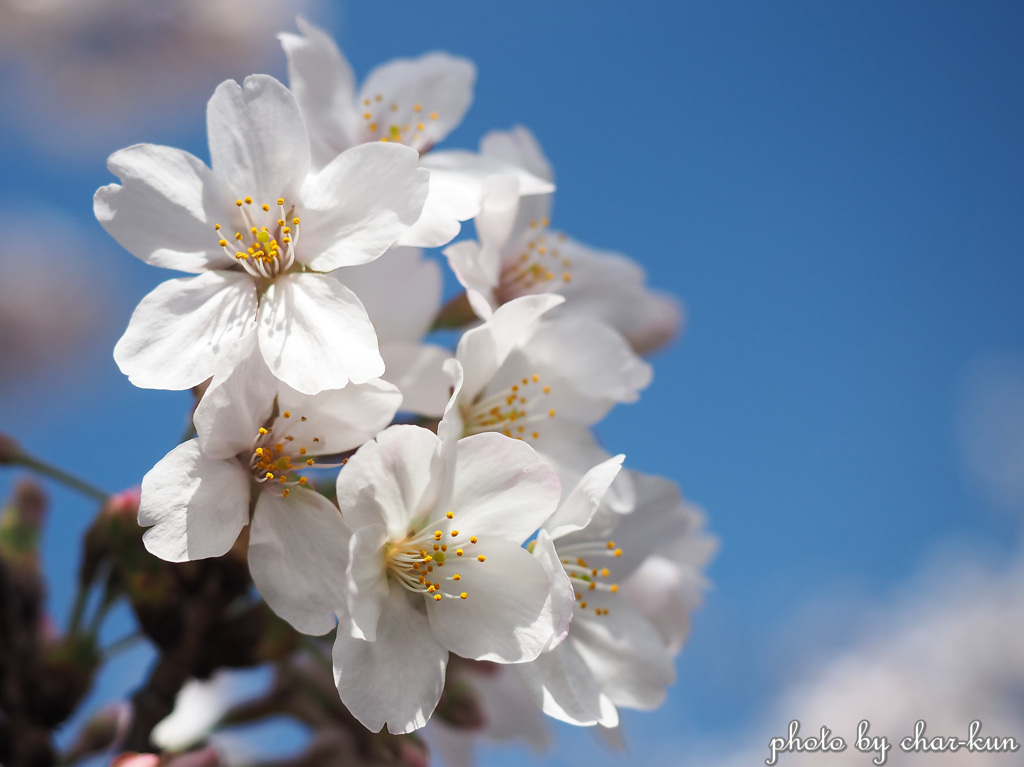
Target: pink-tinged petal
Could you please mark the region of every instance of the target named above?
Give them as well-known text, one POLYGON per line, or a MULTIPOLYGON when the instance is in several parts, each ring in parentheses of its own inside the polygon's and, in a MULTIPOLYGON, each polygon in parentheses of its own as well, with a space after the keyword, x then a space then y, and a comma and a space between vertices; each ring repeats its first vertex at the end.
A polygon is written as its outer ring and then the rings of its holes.
POLYGON ((176 447, 145 475, 142 482, 138 524, 149 528, 142 539, 148 551, 165 560, 175 562, 188 561, 223 555, 233 546, 241 530, 248 522, 251 474, 235 460, 226 461, 208 458, 200 452, 197 440, 193 439, 176 447))
POLYGON ((281 33, 278 38, 286 55, 288 66, 289 84, 308 126, 314 165, 318 168, 324 166, 340 153, 357 143, 353 137, 357 119, 355 108, 355 77, 350 65, 331 37, 320 28, 299 17, 296 21, 301 34, 281 33))
POLYGON ((380 433, 375 440, 364 444, 348 462, 339 474, 337 482, 337 497, 342 514, 353 530, 365 525, 385 524, 390 536, 397 539, 407 535, 411 524, 420 516, 432 511, 442 480, 441 440, 429 430, 414 426, 396 425, 380 433))
POLYGON ((550 599, 572 602, 571 595, 558 590, 552 596, 552 583, 543 566, 526 550, 508 540, 491 537, 481 530, 479 540, 463 558, 449 557, 444 567, 444 575, 459 573, 459 581, 441 580, 441 591, 450 596, 438 601, 428 600, 426 609, 435 636, 447 649, 466 658, 511 663, 533 660, 552 642, 552 638, 567 632, 567 624, 553 625, 552 616, 564 615, 572 609, 560 603, 552 606, 550 599), (459 597, 460 592, 468 594, 464 600, 459 597), (483 563, 477 559, 485 555, 483 563))
POLYGON ((391 590, 385 609, 380 618, 376 640, 371 642, 353 637, 339 627, 333 653, 336 684, 342 701, 352 714, 370 731, 377 732, 386 724, 390 733, 398 734, 411 732, 424 726, 436 706, 443 688, 448 654, 432 635, 426 618, 414 607, 404 589, 396 588, 391 590))
POLYGON ((220 83, 208 105, 207 124, 212 168, 233 199, 252 196, 258 204, 272 204, 281 196, 293 201, 310 168, 310 148, 307 130, 294 97, 284 85, 268 75, 252 75, 246 78, 242 86, 231 80, 220 83))
POLYGON ((596 466, 588 471, 561 503, 556 511, 544 524, 544 529, 555 539, 572 532, 585 528, 594 515, 612 482, 619 473, 625 456, 620 454, 596 466))
POLYGON ((389 139, 393 137, 421 152, 440 142, 461 122, 472 101, 476 70, 470 60, 435 51, 413 59, 393 60, 374 69, 364 82, 359 97, 364 125, 360 135, 364 141, 376 141, 383 136, 389 139))
POLYGON ((267 482, 260 491, 252 522, 248 554, 250 573, 259 592, 270 607, 299 631, 308 634, 321 635, 336 627, 335 614, 343 608, 350 532, 336 508, 320 494, 301 487, 290 487, 288 497, 284 497, 282 489, 267 482))
POLYGON ((544 713, 556 719, 578 726, 591 726, 600 722, 604 726, 617 727, 618 717, 614 707, 602 694, 591 673, 571 643, 567 642, 529 663, 511 666, 510 670, 518 675, 544 713))
POLYGON ((121 245, 138 258, 155 266, 186 272, 200 272, 213 268, 228 268, 233 262, 218 245, 220 236, 213 226, 222 219, 227 222, 230 211, 220 199, 226 197, 210 169, 193 155, 178 149, 142 143, 116 152, 108 159, 108 167, 122 182, 99 188, 94 197, 94 211, 98 221, 121 245))
POLYGON ((268 290, 261 304, 259 322, 259 345, 268 366, 277 377, 299 392, 313 394, 326 389, 343 388, 348 382, 363 383, 384 374, 384 364, 379 354, 377 340, 363 306, 352 292, 331 276, 299 272, 278 278, 268 290))
POLYGON ((451 389, 451 381, 444 369, 445 362, 451 358, 451 352, 443 347, 426 344, 394 342, 381 344, 381 353, 386 365, 384 378, 399 388, 402 397, 401 410, 439 419, 444 413, 451 389))
POLYGON ((616 600, 603 616, 580 615, 574 620, 572 634, 568 639, 591 671, 602 690, 616 706, 642 709, 652 709, 664 701, 667 686, 674 682, 675 674, 673 664, 667 649, 652 624, 623 600, 616 600))
POLYGON ((389 425, 402 402, 402 395, 394 385, 381 380, 373 380, 363 384, 350 384, 342 389, 326 390, 314 395, 305 395, 284 386, 278 398, 279 411, 290 413, 290 418, 278 418, 274 433, 289 439, 293 446, 306 446, 308 455, 329 455, 353 449, 368 441, 389 425))
POLYGON ((380 524, 359 526, 352 535, 349 546, 349 564, 346 574, 345 594, 350 618, 349 633, 354 637, 368 641, 376 641, 380 616, 387 604, 389 589, 386 573, 385 548, 387 541, 387 528, 380 524))
POLYGON ((498 536, 519 543, 525 541, 555 510, 561 490, 556 474, 527 443, 493 432, 470 436, 458 441, 452 491, 447 504, 455 515, 453 524, 459 529, 480 531, 488 536, 498 536))
POLYGON ((542 314, 565 301, 561 296, 551 294, 520 297, 498 308, 490 320, 482 325, 465 332, 457 347, 457 357, 463 368, 463 396, 472 398, 479 394, 489 382, 509 355, 522 340, 529 337, 542 314))
POLYGON ((328 272, 340 267, 365 264, 381 256, 420 215, 428 188, 429 174, 418 167, 419 158, 415 151, 401 145, 375 143, 360 145, 346 151, 317 173, 310 175, 303 187, 303 218, 295 257, 314 271, 328 272))
POLYGON ((272 413, 274 401, 280 382, 269 370, 259 351, 256 332, 250 332, 236 347, 237 355, 216 375, 196 408, 193 418, 201 448, 206 455, 216 458, 229 458, 251 450, 259 429, 272 413))
POLYGON ((419 342, 428 333, 441 304, 443 285, 441 266, 437 261, 426 258, 420 248, 393 247, 376 260, 360 266, 348 268, 332 274, 357 295, 364 306, 382 345, 392 341, 419 342))
POLYGON ((203 382, 217 371, 222 361, 230 355, 235 345, 254 329, 257 306, 256 289, 250 277, 243 273, 217 271, 167 281, 158 286, 143 299, 135 310, 125 333, 115 346, 114 359, 133 384, 142 388, 185 389, 203 382))

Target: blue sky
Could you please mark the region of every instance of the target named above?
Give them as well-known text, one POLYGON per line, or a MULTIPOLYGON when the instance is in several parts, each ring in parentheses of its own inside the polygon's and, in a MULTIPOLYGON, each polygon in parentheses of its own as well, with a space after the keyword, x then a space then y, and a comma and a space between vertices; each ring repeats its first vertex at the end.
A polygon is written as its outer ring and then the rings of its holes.
MULTIPOLYGON (((993 357, 1023 357, 1024 89, 1024 8, 1015 3, 844 3, 789 2, 724 2, 441 4, 414 6, 340 2, 311 16, 329 27, 361 76, 384 60, 440 48, 472 58, 479 69, 475 106, 444 146, 473 148, 486 131, 524 123, 538 136, 557 173, 554 224, 585 243, 631 255, 645 265, 653 285, 677 294, 688 308, 687 334, 655 359, 655 381, 638 404, 617 409, 599 431, 607 447, 638 469, 670 476, 704 509, 722 548, 709 570, 713 585, 678 664, 679 680, 662 710, 626 718, 639 750, 668 730, 702 740, 745 731, 814 652, 843 642, 865 605, 882 604, 947 546, 970 549, 996 565, 1017 555, 1021 518, 998 507, 965 469, 958 427, 972 370, 993 357)), ((204 91, 167 114, 111 125, 70 154, 38 135, 39 108, 26 100, 10 103, 0 130, 0 199, 7 200, 8 233, 30 219, 39 245, 59 249, 46 222, 59 215, 79 223, 91 273, 111 292, 106 315, 81 354, 21 383, 4 374, 8 394, 0 408, 0 426, 35 451, 113 490, 133 484, 175 443, 186 415, 187 395, 135 390, 117 370, 109 353, 139 298, 168 275, 136 261, 107 238, 91 218, 91 193, 112 179, 103 166, 107 153, 135 141, 174 144, 205 158, 204 91)), ((92 512, 89 506, 58 490, 46 542, 54 611, 66 615, 78 539, 92 512)), ((592 750, 590 735, 560 727, 553 763, 575 763, 574 749, 592 750)), ((56 136, 77 130, 72 112, 41 112, 56 136)), ((268 35, 264 71, 283 76, 283 58, 268 35)), ((0 264, 32 259, 32 252, 0 248, 0 264)), ((209 82, 249 73, 224 67, 209 82)))

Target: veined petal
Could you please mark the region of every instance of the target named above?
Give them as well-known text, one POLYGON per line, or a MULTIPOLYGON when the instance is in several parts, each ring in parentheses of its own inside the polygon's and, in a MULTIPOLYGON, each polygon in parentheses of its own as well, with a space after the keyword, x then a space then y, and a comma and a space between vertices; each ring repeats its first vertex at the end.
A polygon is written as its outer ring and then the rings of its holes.
POLYGON ((230 458, 251 449, 258 430, 272 413, 274 398, 280 383, 267 367, 258 348, 256 332, 251 332, 236 346, 237 355, 216 374, 195 410, 193 418, 200 446, 206 455, 217 458, 230 458))
POLYGON ((316 451, 310 450, 310 455, 328 455, 353 449, 370 440, 389 424, 402 402, 402 395, 393 384, 377 379, 361 384, 350 384, 341 389, 326 390, 314 395, 302 394, 284 386, 278 397, 279 409, 306 416, 306 420, 295 418, 289 419, 288 434, 298 444, 312 445, 316 439, 316 451))
POLYGON ((451 498, 447 501, 461 528, 486 531, 488 536, 498 536, 519 543, 525 541, 555 510, 561 491, 556 474, 527 443, 493 432, 486 432, 458 440, 451 498))
POLYGON ((544 524, 544 529, 555 539, 574 531, 585 528, 599 507, 602 500, 612 482, 619 473, 625 456, 621 454, 599 464, 588 471, 561 503, 556 511, 544 524))
POLYGON ((363 445, 340 472, 337 481, 337 497, 342 514, 354 530, 364 525, 385 524, 390 536, 399 539, 409 532, 410 525, 418 515, 432 510, 441 485, 441 441, 429 430, 414 426, 399 425, 390 427, 379 434, 376 439, 363 445))
POLYGON ((328 272, 339 267, 365 264, 381 256, 420 215, 427 194, 429 173, 418 168, 418 154, 413 150, 400 145, 374 143, 358 145, 341 154, 319 172, 309 176, 302 192, 304 212, 308 214, 302 225, 301 245, 296 258, 315 271, 328 272))
POLYGON ((401 410, 439 419, 444 413, 450 390, 450 379, 444 370, 444 363, 451 358, 450 350, 434 345, 403 342, 381 343, 381 353, 386 365, 384 378, 399 388, 402 397, 401 410))
POLYGON ((143 477, 139 510, 139 525, 149 528, 142 539, 148 551, 167 561, 178 562, 221 556, 233 546, 241 530, 248 522, 251 474, 236 461, 212 459, 201 453, 196 439, 178 445, 143 477))
POLYGON ((349 382, 362 383, 380 376, 384 371, 375 334, 362 305, 353 293, 330 275, 299 273, 278 278, 264 295, 259 318, 259 345, 268 366, 277 377, 299 392, 314 394, 325 389, 341 388, 349 382))
POLYGON ((286 55, 288 66, 289 84, 308 126, 314 166, 318 168, 324 166, 340 153, 357 143, 354 135, 357 119, 355 108, 355 77, 349 63, 331 37, 322 29, 299 17, 296 21, 301 34, 281 33, 278 38, 286 55))
POLYGON ((441 266, 437 261, 426 258, 420 248, 394 247, 372 262, 340 271, 334 275, 356 294, 364 306, 382 345, 389 342, 419 342, 427 333, 441 305, 443 282, 441 266))
MULTIPOLYGON (((485 561, 472 560, 454 565, 461 577, 459 581, 442 581, 442 591, 455 595, 461 590, 468 594, 466 599, 446 598, 426 606, 431 627, 438 640, 451 651, 468 658, 508 663, 524 662, 535 658, 552 642, 552 637, 565 632, 568 625, 552 625, 552 615, 566 615, 566 607, 560 604, 551 610, 552 584, 543 566, 528 552, 512 541, 491 537, 485 538, 482 532, 479 550, 486 552, 485 561)), ((571 597, 558 593, 555 597, 572 601, 571 597)))
POLYGON ((115 346, 114 357, 120 368, 135 385, 143 388, 186 389, 203 382, 217 371, 220 362, 228 356, 234 345, 254 329, 257 305, 256 291, 251 279, 243 273, 217 271, 167 281, 158 286, 143 299, 135 310, 125 333, 115 346))
POLYGON ((381 137, 400 141, 422 152, 443 140, 462 120, 472 100, 476 71, 472 61, 440 52, 434 52, 412 59, 393 60, 374 69, 364 82, 359 97, 365 125, 362 140, 374 141, 381 137))
POLYGON ((522 339, 528 337, 536 321, 547 311, 563 302, 564 298, 553 294, 522 297, 509 302, 498 308, 490 320, 483 325, 465 332, 457 347, 457 357, 463 368, 463 396, 474 397, 485 387, 505 360, 522 339))
POLYGON ((387 540, 387 528, 381 524, 359 526, 353 532, 349 546, 349 564, 346 573, 345 593, 350 619, 348 629, 351 636, 372 642, 376 640, 378 622, 388 600, 389 589, 386 573, 384 548, 387 540))
POLYGON ((642 709, 654 708, 664 700, 667 686, 674 681, 675 673, 671 659, 655 628, 646 619, 623 600, 619 600, 607 613, 598 617, 582 615, 573 624, 572 636, 568 639, 592 672, 603 692, 618 706, 642 709))
POLYGON ((196 272, 231 266, 231 261, 218 246, 219 235, 214 231, 215 218, 225 217, 229 211, 221 209, 221 197, 226 197, 211 170, 196 157, 179 149, 149 144, 138 144, 116 152, 109 157, 108 167, 122 182, 101 187, 94 196, 94 210, 97 220, 121 245, 138 258, 155 266, 186 272, 196 272))
POLYGON ((396 734, 411 732, 424 726, 436 706, 443 688, 448 653, 432 635, 426 619, 413 605, 403 589, 391 589, 386 607, 380 618, 376 640, 371 642, 353 637, 339 627, 333 653, 336 684, 342 701, 352 714, 370 731, 377 732, 387 723, 389 732, 396 734))
POLYGON ((212 168, 233 197, 251 196, 261 200, 272 200, 280 197, 293 198, 310 169, 310 150, 307 130, 294 97, 284 85, 268 75, 252 75, 246 78, 242 86, 231 80, 220 83, 208 105, 207 126, 212 168))
POLYGON ((337 510, 327 499, 315 492, 301 487, 292 487, 287 498, 277 486, 263 486, 257 501, 251 528, 248 558, 253 582, 271 609, 304 634, 322 635, 335 627, 335 614, 343 605, 350 532, 337 510))

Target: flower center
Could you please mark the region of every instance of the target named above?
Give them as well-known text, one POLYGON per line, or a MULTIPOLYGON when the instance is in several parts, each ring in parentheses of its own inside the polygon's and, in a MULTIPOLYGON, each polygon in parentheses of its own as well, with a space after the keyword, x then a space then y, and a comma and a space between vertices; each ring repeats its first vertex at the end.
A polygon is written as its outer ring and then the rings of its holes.
POLYGON ((239 209, 243 225, 241 230, 235 232, 231 242, 227 239, 220 223, 214 226, 219 238, 218 244, 226 253, 238 261, 244 270, 256 279, 272 279, 289 270, 295 262, 295 249, 299 236, 300 218, 294 215, 294 205, 286 212, 284 198, 277 198, 275 207, 265 203, 253 208, 253 198, 248 196, 243 199, 238 199, 235 204, 239 209))
POLYGON ((452 527, 455 513, 448 511, 443 520, 429 522, 418 532, 413 531, 402 541, 386 543, 386 570, 407 590, 427 596, 438 603, 444 598, 468 599, 468 593, 461 590, 462 573, 452 571, 466 565, 477 566, 485 562, 486 556, 482 554, 473 555, 472 550, 478 543, 477 538, 452 527))
POLYGON ((254 443, 253 451, 249 464, 255 480, 260 483, 276 482, 284 486, 282 496, 289 497, 291 485, 305 486, 308 481, 306 477, 297 475, 300 470, 312 467, 315 463, 314 458, 306 456, 311 452, 316 453, 320 445, 320 438, 315 436, 308 439, 310 445, 302 444, 305 440, 297 440, 295 436, 288 433, 290 423, 296 420, 303 425, 308 419, 304 416, 294 420, 290 411, 285 411, 268 427, 261 427, 254 443))
POLYGON ((362 115, 368 141, 377 140, 405 144, 423 153, 431 149, 430 139, 427 133, 429 124, 439 118, 438 112, 425 109, 422 104, 401 104, 396 101, 386 101, 380 93, 371 98, 365 98, 362 103, 363 110, 362 115))
POLYGON ((539 423, 555 416, 555 410, 544 406, 544 399, 551 391, 550 386, 539 386, 540 376, 533 374, 497 393, 471 403, 463 408, 464 436, 490 431, 497 431, 513 438, 536 440, 540 438, 539 423))
POLYGON ((611 601, 607 595, 617 593, 619 589, 618 584, 606 582, 610 575, 610 570, 604 566, 595 566, 601 559, 621 557, 622 551, 613 540, 598 542, 571 544, 558 549, 559 558, 574 586, 576 605, 580 610, 592 609, 597 616, 604 616, 610 612, 606 605, 611 601))
POLYGON ((531 229, 518 241, 524 244, 521 249, 513 247, 510 252, 519 254, 504 259, 495 296, 501 304, 521 296, 555 291, 560 285, 571 283, 571 259, 561 257, 557 242, 552 243, 552 237, 560 242, 566 239, 564 234, 551 235, 546 229, 549 224, 548 219, 531 222, 531 229), (542 229, 538 234, 532 230, 542 229))

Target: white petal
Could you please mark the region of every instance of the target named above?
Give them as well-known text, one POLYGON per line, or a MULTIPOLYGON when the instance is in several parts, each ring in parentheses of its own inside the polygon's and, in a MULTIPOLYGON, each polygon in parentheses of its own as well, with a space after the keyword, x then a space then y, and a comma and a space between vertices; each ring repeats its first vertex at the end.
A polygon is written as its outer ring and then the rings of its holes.
POLYGON ((141 143, 116 152, 108 159, 108 167, 122 182, 99 188, 94 198, 94 212, 99 222, 119 243, 135 256, 152 265, 187 272, 198 272, 231 265, 231 260, 217 244, 220 236, 213 227, 223 217, 225 222, 230 211, 220 200, 227 199, 209 168, 193 155, 178 149, 141 143))
POLYGON ((276 421, 286 432, 293 444, 305 446, 309 455, 328 455, 353 449, 370 440, 389 424, 402 402, 402 396, 394 385, 381 380, 373 380, 363 384, 350 384, 342 389, 326 390, 314 395, 305 395, 284 386, 278 398, 279 410, 291 413, 291 418, 276 421))
POLYGON ((557 510, 544 525, 544 529, 549 532, 552 538, 558 538, 568 533, 583 529, 593 517, 612 482, 618 474, 625 456, 620 454, 590 469, 562 502, 557 510))
POLYGON ((497 253, 492 250, 485 251, 476 241, 464 240, 449 246, 443 252, 458 281, 466 288, 468 300, 474 312, 482 319, 489 320, 498 304, 494 297, 494 288, 498 285, 499 258, 497 253))
POLYGON ((387 723, 389 732, 397 734, 411 732, 424 726, 436 706, 443 688, 448 653, 432 635, 426 619, 410 602, 402 588, 391 589, 386 608, 379 621, 377 639, 372 642, 354 638, 339 628, 333 654, 336 684, 342 701, 352 714, 370 731, 377 732, 387 723))
POLYGON ((674 682, 674 668, 669 653, 651 623, 623 600, 618 600, 607 614, 598 617, 581 615, 573 624, 572 634, 568 639, 594 674, 603 692, 618 706, 643 709, 654 708, 664 700, 667 686, 674 682))
POLYGON ((498 308, 490 320, 482 325, 465 332, 458 345, 457 357, 463 368, 463 396, 473 398, 482 391, 512 351, 523 339, 528 337, 541 315, 564 301, 561 296, 551 294, 520 297, 498 308))
POLYGON ((435 51, 413 59, 393 60, 374 69, 365 80, 360 92, 360 106, 365 109, 363 140, 372 141, 392 135, 393 125, 398 127, 401 141, 422 152, 443 140, 461 122, 472 100, 476 71, 470 60, 435 51), (378 131, 372 132, 368 127, 375 122, 378 131))
POLYGON ((308 126, 315 167, 322 167, 340 153, 356 143, 353 137, 356 123, 355 103, 355 78, 350 65, 329 34, 300 17, 297 22, 301 35, 281 33, 278 38, 286 55, 288 66, 289 84, 308 126))
POLYGON ((301 487, 291 487, 289 497, 283 497, 281 488, 264 485, 259 494, 251 528, 249 547, 249 565, 254 584, 271 609, 303 633, 321 635, 335 628, 335 612, 343 607, 350 532, 338 511, 327 499, 315 492, 301 487))
POLYGON ((212 168, 235 199, 251 195, 258 204, 272 204, 279 197, 294 199, 310 167, 310 150, 307 130, 294 97, 283 84, 268 75, 252 75, 246 78, 242 86, 231 80, 220 83, 208 105, 207 124, 212 168))
MULTIPOLYGON (((519 675, 544 713, 556 719, 578 726, 594 725, 605 718, 601 700, 602 694, 593 676, 571 643, 564 643, 550 652, 544 653, 532 662, 513 666, 512 670, 519 675)), ((615 715, 614 722, 605 726, 616 726, 619 719, 615 715)))
POLYGON ((456 462, 451 496, 447 504, 455 515, 454 523, 458 529, 480 531, 479 535, 498 536, 519 543, 525 541, 555 510, 561 491, 556 474, 527 443, 492 432, 475 435, 459 440, 456 446, 456 462))
POLYGON ((342 282, 357 295, 367 312, 382 345, 391 341, 419 342, 428 333, 441 304, 443 281, 441 266, 437 261, 426 258, 420 248, 393 247, 376 260, 360 266, 347 268, 332 275, 342 282))
MULTIPOLYGON (((535 658, 552 642, 552 638, 567 631, 567 624, 552 625, 552 615, 565 615, 571 609, 560 603, 551 609, 552 585, 545 569, 529 552, 512 542, 498 538, 486 538, 482 532, 479 545, 472 547, 464 558, 450 557, 443 568, 446 576, 450 567, 461 576, 460 581, 442 581, 441 591, 451 594, 467 593, 467 599, 445 598, 436 602, 428 600, 426 608, 434 634, 443 645, 456 654, 472 659, 511 663, 528 661, 535 658), (485 553, 486 561, 478 562, 477 551, 485 553)), ((572 597, 559 591, 554 598, 571 602, 572 597)))
POLYGON ((401 410, 439 419, 443 414, 450 395, 450 378, 444 370, 445 361, 452 359, 449 350, 434 345, 394 342, 381 344, 381 353, 386 365, 384 378, 399 388, 402 397, 401 410))
POLYGON ((533 133, 523 126, 516 126, 509 131, 493 131, 485 135, 480 143, 481 154, 489 158, 520 167, 537 177, 550 182, 554 180, 554 174, 550 163, 533 133))
POLYGON ((575 589, 562 564, 551 536, 542 528, 530 546, 531 552, 547 573, 552 588, 546 608, 544 620, 549 621, 554 626, 566 627, 564 631, 554 634, 543 652, 549 652, 564 640, 573 616, 575 601, 575 589))
POLYGON ((418 167, 419 158, 415 151, 400 145, 374 143, 357 146, 341 154, 323 169, 308 178, 302 192, 304 218, 302 222, 296 258, 313 270, 327 272, 337 268, 368 263, 383 254, 420 215, 427 194, 429 174, 418 167))
POLYGON ((376 439, 363 445, 340 472, 337 481, 337 499, 343 515, 353 529, 366 525, 385 523, 391 536, 404 537, 417 515, 432 510, 442 478, 441 441, 429 430, 413 426, 399 425, 390 427, 378 435, 376 439))
POLYGON ((464 430, 464 422, 459 406, 462 400, 461 395, 464 377, 461 363, 455 358, 450 358, 443 363, 443 370, 451 382, 451 395, 445 407, 444 414, 438 426, 437 435, 446 443, 453 443, 462 437, 464 430))
POLYGON ((384 371, 375 334, 362 305, 353 293, 330 275, 299 273, 277 278, 264 297, 260 308, 259 327, 260 350, 272 372, 291 387, 303 393, 314 394, 325 389, 343 388, 348 382, 361 383, 380 376, 384 371))
POLYGON ((353 637, 370 641, 376 640, 378 622, 388 600, 388 584, 384 562, 385 547, 387 540, 387 528, 380 524, 359 526, 353 533, 349 547, 349 565, 346 574, 346 587, 345 591, 350 619, 349 632, 353 637))
POLYGON ((167 281, 158 286, 143 299, 135 310, 126 331, 114 349, 114 360, 135 385, 143 388, 186 389, 203 382, 217 371, 220 362, 229 356, 235 344, 254 329, 257 303, 255 286, 247 274, 217 271, 167 281))
POLYGON ((194 439, 177 446, 143 477, 139 510, 139 525, 150 528, 143 537, 144 544, 151 553, 167 561, 178 562, 221 556, 233 546, 241 530, 248 522, 251 474, 235 460, 226 461, 208 458, 199 451, 198 441, 194 439))
POLYGON ((236 346, 237 356, 216 375, 204 394, 193 415, 200 446, 206 455, 217 458, 229 458, 251 450, 259 429, 272 413, 274 400, 280 383, 269 370, 259 351, 255 332, 251 332, 236 346))

